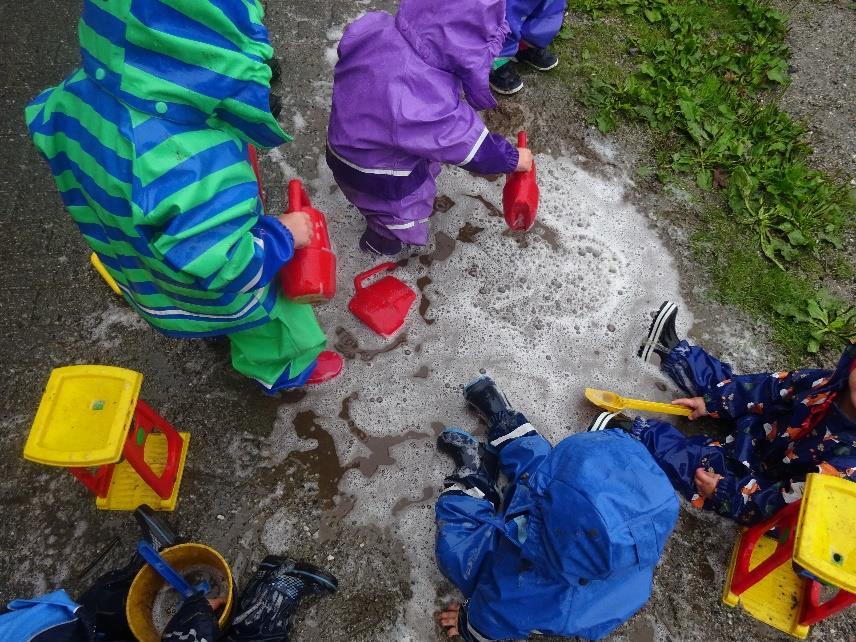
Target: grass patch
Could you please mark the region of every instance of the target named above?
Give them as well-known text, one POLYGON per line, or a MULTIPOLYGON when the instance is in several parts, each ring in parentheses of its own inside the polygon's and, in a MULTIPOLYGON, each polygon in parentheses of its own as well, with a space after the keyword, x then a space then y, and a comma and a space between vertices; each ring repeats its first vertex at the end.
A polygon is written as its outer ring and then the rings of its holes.
POLYGON ((568 72, 584 80, 576 95, 590 110, 592 121, 606 134, 623 118, 649 125, 656 148, 656 174, 663 184, 690 177, 703 201, 712 206, 701 215, 701 228, 693 242, 696 258, 707 269, 722 298, 768 320, 778 343, 794 357, 856 333, 856 323, 846 304, 817 292, 821 277, 846 279, 854 271, 842 252, 842 235, 854 219, 854 197, 846 183, 809 167, 811 150, 804 140, 804 127, 778 108, 775 99, 788 82, 787 18, 762 0, 571 0, 570 9, 592 22, 581 29, 570 28, 559 36, 564 57, 572 59, 568 72))

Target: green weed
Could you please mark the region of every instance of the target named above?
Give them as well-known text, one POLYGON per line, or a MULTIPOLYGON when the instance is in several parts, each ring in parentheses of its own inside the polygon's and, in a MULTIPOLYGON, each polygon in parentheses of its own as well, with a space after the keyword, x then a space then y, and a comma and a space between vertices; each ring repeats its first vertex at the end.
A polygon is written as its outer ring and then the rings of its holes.
MULTIPOLYGON (((747 298, 738 294, 739 284, 721 270, 715 270, 721 296, 767 317, 782 340, 791 350, 798 344, 815 347, 807 338, 820 331, 805 318, 782 313, 782 307, 798 289, 802 302, 811 298, 812 271, 819 260, 842 248, 842 233, 853 222, 854 199, 846 184, 808 166, 811 149, 804 141, 804 127, 775 106, 776 93, 788 84, 787 18, 764 0, 722 0, 716 3, 696 0, 570 0, 571 10, 603 21, 619 19, 626 25, 630 47, 634 52, 632 69, 620 74, 594 72, 578 98, 592 110, 592 121, 606 134, 623 118, 647 123, 667 145, 658 154, 657 176, 666 184, 678 176, 691 176, 698 188, 726 210, 729 216, 715 226, 724 233, 720 238, 705 235, 700 247, 728 253, 736 237, 752 240, 750 248, 740 247, 742 263, 753 266, 749 280, 765 282, 774 289, 747 298)), ((823 337, 838 336, 828 330, 823 337)), ((572 28, 564 37, 574 37, 572 28)))

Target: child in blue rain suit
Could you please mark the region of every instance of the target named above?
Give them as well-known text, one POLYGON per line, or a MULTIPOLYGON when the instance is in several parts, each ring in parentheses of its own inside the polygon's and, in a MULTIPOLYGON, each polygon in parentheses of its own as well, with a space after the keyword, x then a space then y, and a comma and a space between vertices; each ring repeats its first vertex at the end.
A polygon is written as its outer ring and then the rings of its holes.
POLYGON ((558 57, 548 48, 562 27, 567 0, 506 0, 506 17, 510 30, 490 75, 490 83, 493 90, 500 94, 507 95, 515 94, 523 88, 523 82, 510 63, 512 61, 524 63, 539 71, 549 71, 558 65, 558 57))
POLYGON ((642 608, 650 596, 653 572, 678 516, 678 502, 668 480, 644 448, 622 431, 576 434, 552 447, 519 412, 514 411, 489 377, 481 377, 466 387, 464 396, 489 425, 488 444, 482 447, 474 437, 457 429, 448 429, 439 437, 438 446, 454 457, 458 468, 448 479, 436 505, 436 559, 441 570, 467 598, 466 606, 454 605, 439 617, 450 634, 477 641, 525 638, 534 633, 601 639, 642 608), (509 483, 502 498, 497 491, 497 463, 509 483))
POLYGON ((603 415, 595 422, 602 426, 625 425, 648 449, 675 485, 696 507, 711 510, 747 525, 769 518, 785 505, 800 500, 808 473, 833 474, 856 482, 856 341, 846 347, 835 370, 806 369, 784 372, 740 375, 702 349, 678 338, 675 328, 677 306, 666 301, 656 315, 639 355, 646 358, 659 353, 662 368, 690 398, 675 401, 694 410, 689 419, 706 416, 728 422, 731 432, 723 437, 695 436, 687 437, 667 422, 641 418, 635 420, 603 415))

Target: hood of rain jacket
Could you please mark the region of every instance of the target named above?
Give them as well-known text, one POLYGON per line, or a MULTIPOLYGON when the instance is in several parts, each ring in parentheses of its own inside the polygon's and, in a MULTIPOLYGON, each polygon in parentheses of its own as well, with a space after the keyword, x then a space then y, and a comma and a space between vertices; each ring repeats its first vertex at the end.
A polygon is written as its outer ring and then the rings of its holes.
POLYGON ((269 110, 271 70, 265 62, 274 55, 263 20, 264 11, 259 0, 113 0, 109 2, 86 0, 78 31, 84 71, 102 89, 129 106, 156 117, 184 124, 203 124, 232 133, 245 141, 261 147, 275 147, 289 140, 269 110))

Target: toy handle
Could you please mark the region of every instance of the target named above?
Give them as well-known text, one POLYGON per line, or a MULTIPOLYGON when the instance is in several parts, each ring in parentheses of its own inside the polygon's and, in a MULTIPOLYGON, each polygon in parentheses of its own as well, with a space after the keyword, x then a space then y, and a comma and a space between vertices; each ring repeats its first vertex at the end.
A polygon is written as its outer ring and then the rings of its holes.
POLYGON ((302 182, 298 179, 294 179, 289 182, 288 189, 288 208, 286 213, 291 213, 302 210, 304 206, 311 207, 311 202, 303 187, 302 182))
POLYGON ((689 416, 692 412, 690 408, 674 404, 629 399, 625 399, 625 407, 637 410, 683 416, 689 416))
POLYGON ((354 285, 356 290, 362 290, 364 281, 365 281, 381 272, 394 270, 397 264, 393 262, 386 262, 357 275, 354 280, 354 285))
POLYGON ((518 142, 517 147, 520 148, 526 148, 528 143, 526 131, 519 131, 517 139, 518 142))
POLYGON ((145 540, 141 540, 137 546, 137 551, 146 562, 169 584, 179 592, 184 600, 190 599, 198 593, 208 594, 209 589, 207 582, 202 582, 193 588, 176 570, 172 568, 164 558, 145 540))

